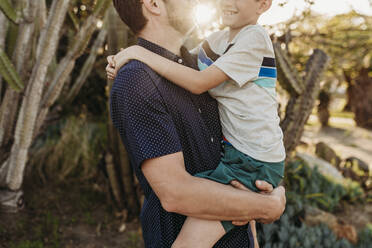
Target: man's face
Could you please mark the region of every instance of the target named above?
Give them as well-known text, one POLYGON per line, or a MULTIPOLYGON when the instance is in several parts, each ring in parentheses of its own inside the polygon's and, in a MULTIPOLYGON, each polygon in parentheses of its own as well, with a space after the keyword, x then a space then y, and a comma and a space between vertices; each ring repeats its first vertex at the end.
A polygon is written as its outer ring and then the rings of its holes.
POLYGON ((168 1, 164 1, 166 6, 169 24, 176 30, 182 34, 186 34, 189 31, 194 27, 193 9, 195 1, 193 0, 166 0, 168 1))
POLYGON ((260 5, 260 1, 254 0, 221 0, 222 17, 223 23, 233 29, 242 27, 248 25, 256 24, 256 21, 259 15, 258 12, 260 5))

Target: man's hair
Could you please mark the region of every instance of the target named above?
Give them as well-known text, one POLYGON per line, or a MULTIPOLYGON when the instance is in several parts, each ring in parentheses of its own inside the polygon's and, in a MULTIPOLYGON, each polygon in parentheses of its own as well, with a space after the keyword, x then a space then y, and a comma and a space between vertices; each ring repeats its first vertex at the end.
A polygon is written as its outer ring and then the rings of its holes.
POLYGON ((143 14, 142 8, 142 4, 141 0, 113 0, 113 3, 115 8, 123 22, 137 35, 145 26, 146 25, 148 20, 146 18, 143 14))

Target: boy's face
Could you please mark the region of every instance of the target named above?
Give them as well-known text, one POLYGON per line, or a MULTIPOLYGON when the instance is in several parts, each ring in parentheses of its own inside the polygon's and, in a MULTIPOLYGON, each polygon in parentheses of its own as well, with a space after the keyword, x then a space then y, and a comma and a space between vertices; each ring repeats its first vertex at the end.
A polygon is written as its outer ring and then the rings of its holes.
POLYGON ((247 25, 252 25, 256 24, 258 18, 262 12, 262 2, 267 0, 221 0, 222 17, 223 23, 233 29, 241 28, 247 25))

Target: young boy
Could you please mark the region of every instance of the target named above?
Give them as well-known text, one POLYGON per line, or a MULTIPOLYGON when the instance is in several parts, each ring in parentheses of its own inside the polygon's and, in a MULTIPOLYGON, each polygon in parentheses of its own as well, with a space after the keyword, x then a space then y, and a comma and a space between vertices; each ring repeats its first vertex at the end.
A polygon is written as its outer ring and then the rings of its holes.
MULTIPOLYGON (((257 180, 264 180, 277 187, 284 175, 284 167, 285 151, 283 143, 283 135, 279 125, 275 87, 276 83, 276 71, 274 50, 268 34, 257 22, 259 16, 270 8, 273 0, 221 0, 223 22, 230 29, 213 33, 198 49, 198 64, 200 71, 189 68, 155 54, 139 46, 130 47, 113 56, 109 56, 108 78, 113 79, 120 67, 132 59, 140 60, 164 77, 178 85, 196 94, 200 94, 208 90, 211 96, 218 100, 220 117, 224 139, 224 155, 216 170, 203 172, 195 176, 207 178, 222 183, 227 184, 236 179, 251 190, 259 192, 254 183, 257 180)), ((230 222, 224 221, 210 221, 188 217, 172 247, 187 247, 210 248, 227 232, 233 229, 234 225, 230 222)), ((254 226, 252 221, 251 226, 255 232, 254 226)), ((259 246, 255 241, 255 247, 259 246)))

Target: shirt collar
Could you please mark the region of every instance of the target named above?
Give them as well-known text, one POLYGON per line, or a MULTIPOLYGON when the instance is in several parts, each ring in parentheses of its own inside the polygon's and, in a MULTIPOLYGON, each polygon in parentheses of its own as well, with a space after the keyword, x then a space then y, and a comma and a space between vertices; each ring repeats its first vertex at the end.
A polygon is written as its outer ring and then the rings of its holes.
MULTIPOLYGON (((256 25, 246 25, 245 27, 241 28, 241 29, 236 35, 231 42, 227 43, 230 44, 235 44, 237 39, 242 35, 242 33, 249 29, 254 27, 258 25, 259 24, 254 24, 256 25)), ((229 34, 229 32, 226 33, 229 34)))
POLYGON ((157 54, 162 56, 175 62, 193 67, 197 66, 196 65, 196 59, 189 53, 187 49, 183 46, 180 48, 181 56, 181 57, 162 47, 145 39, 139 37, 138 40, 137 44, 157 54))

